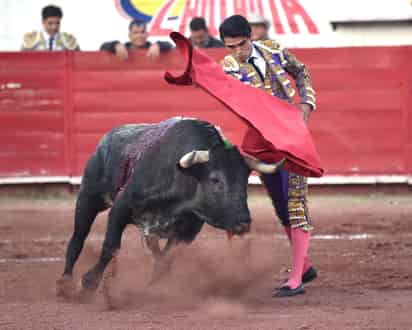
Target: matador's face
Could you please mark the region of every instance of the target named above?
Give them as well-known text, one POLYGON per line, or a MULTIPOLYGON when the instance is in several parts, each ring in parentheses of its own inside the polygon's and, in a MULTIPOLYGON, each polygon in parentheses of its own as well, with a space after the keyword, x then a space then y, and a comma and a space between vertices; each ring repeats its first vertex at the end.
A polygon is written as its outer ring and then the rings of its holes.
POLYGON ((45 30, 50 36, 55 36, 58 32, 59 34, 61 22, 61 18, 56 16, 52 16, 54 17, 49 17, 43 20, 42 23, 45 30))
POLYGON ((251 41, 249 38, 245 37, 225 37, 224 39, 224 43, 226 47, 230 52, 233 57, 240 62, 246 62, 250 55, 252 50, 252 46, 251 41))

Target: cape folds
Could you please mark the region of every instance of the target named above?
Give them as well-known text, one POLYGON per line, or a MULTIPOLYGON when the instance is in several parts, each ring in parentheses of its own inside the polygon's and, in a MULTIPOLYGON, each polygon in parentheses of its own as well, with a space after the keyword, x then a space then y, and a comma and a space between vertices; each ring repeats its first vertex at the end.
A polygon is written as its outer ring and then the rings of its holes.
POLYGON ((202 52, 193 48, 189 40, 177 32, 173 32, 169 35, 175 43, 179 51, 185 56, 187 63, 185 72, 181 75, 176 77, 168 72, 165 73, 165 79, 169 84, 186 85, 195 84, 225 104, 228 109, 248 123, 248 130, 244 137, 241 147, 242 151, 263 161, 271 163, 286 157, 287 161, 284 167, 289 171, 306 176, 318 177, 322 176, 324 171, 321 165, 320 159, 313 142, 309 131, 301 117, 300 111, 292 105, 259 89, 248 86, 225 74, 222 69, 217 63, 202 52))

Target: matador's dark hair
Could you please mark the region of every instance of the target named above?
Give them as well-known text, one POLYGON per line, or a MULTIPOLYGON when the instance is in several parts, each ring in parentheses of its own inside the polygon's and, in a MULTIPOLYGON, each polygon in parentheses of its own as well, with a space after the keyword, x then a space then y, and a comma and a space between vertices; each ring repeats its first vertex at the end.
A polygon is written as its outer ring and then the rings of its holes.
POLYGON ((219 31, 220 37, 223 42, 225 37, 245 37, 249 38, 251 34, 251 28, 246 18, 240 15, 232 15, 224 20, 220 26, 219 31))
POLYGON ((48 5, 42 9, 41 16, 42 14, 42 20, 45 20, 50 17, 57 17, 61 18, 63 17, 63 13, 61 8, 57 6, 52 5, 48 5))

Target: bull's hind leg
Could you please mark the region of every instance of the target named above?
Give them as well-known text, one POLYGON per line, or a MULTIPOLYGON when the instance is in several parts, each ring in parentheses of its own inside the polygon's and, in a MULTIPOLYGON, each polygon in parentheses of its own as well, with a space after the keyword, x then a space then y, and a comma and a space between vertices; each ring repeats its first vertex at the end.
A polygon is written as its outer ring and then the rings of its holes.
POLYGON ((57 282, 57 294, 66 297, 70 297, 74 294, 75 288, 72 278, 73 268, 83 248, 86 239, 90 231, 92 225, 98 213, 108 208, 104 200, 100 196, 94 195, 92 196, 88 195, 82 187, 77 200, 75 212, 74 231, 68 245, 66 255, 66 261, 63 276, 57 282))
POLYGON ((93 291, 97 289, 105 269, 120 248, 122 234, 127 224, 129 223, 131 215, 131 210, 124 201, 118 200, 112 208, 109 215, 109 220, 101 254, 97 264, 84 275, 82 279, 82 285, 84 289, 93 291))

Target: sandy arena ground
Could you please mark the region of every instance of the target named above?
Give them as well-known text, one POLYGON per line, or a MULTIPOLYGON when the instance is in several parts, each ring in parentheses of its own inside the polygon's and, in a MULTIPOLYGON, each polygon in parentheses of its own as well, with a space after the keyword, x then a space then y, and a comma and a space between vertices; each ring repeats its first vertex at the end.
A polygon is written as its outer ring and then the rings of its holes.
MULTIPOLYGON (((312 260, 319 271, 319 278, 307 286, 305 295, 287 299, 271 298, 271 290, 286 278, 290 260, 288 243, 264 193, 255 188, 250 194, 250 206, 254 222, 251 234, 228 243, 225 233, 206 226, 193 245, 180 248, 170 276, 157 285, 148 288, 152 262, 149 252, 142 246, 137 230, 131 227, 126 230, 119 259, 119 270, 110 290, 114 309, 109 310, 101 290, 87 303, 65 301, 55 296, 55 283, 62 271, 64 254, 73 223, 74 196, 39 198, 16 198, 2 195, 0 199, 0 329, 265 329, 412 329, 412 192, 379 192, 371 190, 344 193, 340 190, 323 191, 312 194, 311 203, 312 218, 316 226, 311 247, 312 260)), ((77 279, 95 262, 100 252, 107 214, 103 213, 97 219, 75 270, 77 279)))

